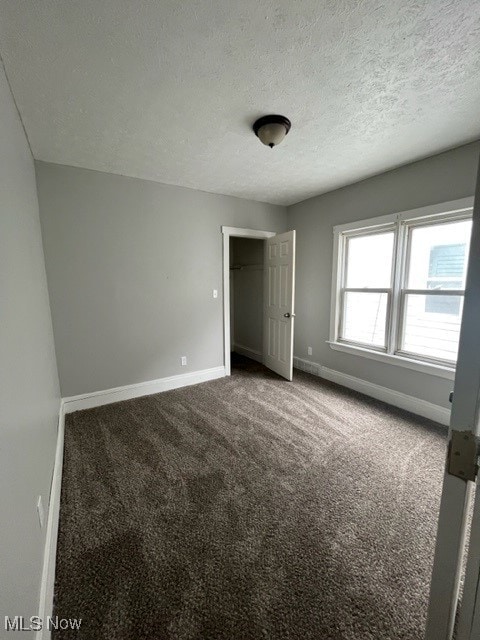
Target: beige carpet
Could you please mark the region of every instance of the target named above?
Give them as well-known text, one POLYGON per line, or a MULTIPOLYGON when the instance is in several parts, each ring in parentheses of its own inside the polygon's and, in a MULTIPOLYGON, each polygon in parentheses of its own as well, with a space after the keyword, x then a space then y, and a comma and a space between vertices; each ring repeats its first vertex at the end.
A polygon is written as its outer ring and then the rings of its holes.
POLYGON ((57 632, 55 638, 135 640, 255 640, 259 639, 338 640, 422 640, 424 627, 447 433, 432 423, 298 371, 290 384, 252 362, 240 359, 231 378, 67 415, 55 603, 57 616, 82 618, 81 631, 57 632))

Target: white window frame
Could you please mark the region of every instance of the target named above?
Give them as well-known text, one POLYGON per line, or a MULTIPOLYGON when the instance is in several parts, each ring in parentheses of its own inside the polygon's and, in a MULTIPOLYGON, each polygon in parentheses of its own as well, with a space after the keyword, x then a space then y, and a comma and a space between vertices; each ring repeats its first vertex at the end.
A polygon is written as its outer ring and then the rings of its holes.
MULTIPOLYGON (((425 225, 472 218, 473 197, 458 200, 335 226, 333 230, 334 234, 331 306, 329 346, 333 349, 431 374, 435 376, 453 380, 455 375, 455 365, 445 361, 406 352, 401 349, 400 342, 406 295, 410 293, 424 293, 424 290, 416 290, 405 288, 406 272, 408 264, 407 248, 412 244, 406 241, 413 228, 425 225), (342 291, 351 290, 344 287, 346 256, 346 238, 367 234, 380 233, 393 230, 395 234, 391 288, 369 289, 359 289, 357 291, 386 292, 388 296, 387 307, 386 348, 364 345, 339 338, 342 314, 342 291)), ((437 295, 463 295, 463 290, 439 291, 437 295)), ((427 290, 430 295, 432 290, 427 290)))

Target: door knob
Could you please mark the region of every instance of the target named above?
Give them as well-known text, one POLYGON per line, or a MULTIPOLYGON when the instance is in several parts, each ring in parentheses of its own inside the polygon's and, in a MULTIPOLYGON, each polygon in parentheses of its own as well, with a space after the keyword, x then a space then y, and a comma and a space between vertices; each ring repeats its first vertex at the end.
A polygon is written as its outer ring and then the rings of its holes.
POLYGON ((287 312, 287 313, 284 314, 284 317, 288 318, 293 317, 295 317, 295 314, 293 313, 291 314, 287 312))

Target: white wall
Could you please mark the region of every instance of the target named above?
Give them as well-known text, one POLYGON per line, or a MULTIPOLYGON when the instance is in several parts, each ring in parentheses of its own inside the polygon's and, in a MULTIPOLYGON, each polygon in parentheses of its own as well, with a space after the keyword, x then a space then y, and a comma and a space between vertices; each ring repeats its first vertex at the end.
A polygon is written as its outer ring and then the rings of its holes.
POLYGON ((231 290, 233 297, 233 344, 261 353, 263 349, 263 298, 264 276, 263 264, 264 260, 264 241, 257 239, 232 237, 231 242, 231 265, 243 265, 243 268, 232 271, 233 286, 231 290))
POLYGON ((329 334, 333 239, 333 226, 339 224, 466 197, 474 194, 480 143, 472 143, 445 153, 417 162, 289 207, 287 220, 288 227, 297 231, 295 355, 339 371, 445 407, 449 407, 448 396, 454 382, 418 372, 331 350, 326 343, 329 334), (313 356, 307 356, 307 346, 313 347, 313 356))
POLYGON ((39 162, 36 166, 41 217, 56 348, 62 396, 70 396, 223 365, 222 225, 278 231, 286 229, 286 208, 104 173, 39 162), (185 354, 189 365, 182 368, 179 360, 185 354), (217 300, 212 297, 213 288, 220 292, 217 300))
POLYGON ((0 391, 0 639, 17 635, 4 630, 4 615, 37 616, 45 531, 40 529, 36 511, 37 496, 42 495, 47 510, 53 466, 60 398, 43 255, 33 160, 3 70, 0 66, 0 391))

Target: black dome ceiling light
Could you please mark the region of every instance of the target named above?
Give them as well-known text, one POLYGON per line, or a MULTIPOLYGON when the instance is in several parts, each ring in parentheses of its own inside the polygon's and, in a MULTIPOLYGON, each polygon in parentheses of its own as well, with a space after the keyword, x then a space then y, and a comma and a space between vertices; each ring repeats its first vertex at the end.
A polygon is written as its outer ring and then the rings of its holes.
POLYGON ((268 146, 271 148, 281 143, 291 128, 291 123, 289 119, 280 115, 269 115, 259 118, 253 125, 253 129, 256 135, 264 145, 268 146))

